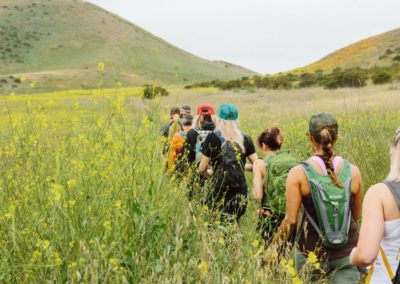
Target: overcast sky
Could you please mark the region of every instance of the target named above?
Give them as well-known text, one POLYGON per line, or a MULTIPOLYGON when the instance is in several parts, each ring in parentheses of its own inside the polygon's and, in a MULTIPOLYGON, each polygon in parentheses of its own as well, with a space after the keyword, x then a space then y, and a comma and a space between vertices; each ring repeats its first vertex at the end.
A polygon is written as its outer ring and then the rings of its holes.
POLYGON ((400 27, 400 0, 89 0, 92 2, 123 17, 180 48, 206 59, 228 61, 246 67, 263 74, 285 71, 311 63, 336 50, 354 42, 376 34, 400 27))

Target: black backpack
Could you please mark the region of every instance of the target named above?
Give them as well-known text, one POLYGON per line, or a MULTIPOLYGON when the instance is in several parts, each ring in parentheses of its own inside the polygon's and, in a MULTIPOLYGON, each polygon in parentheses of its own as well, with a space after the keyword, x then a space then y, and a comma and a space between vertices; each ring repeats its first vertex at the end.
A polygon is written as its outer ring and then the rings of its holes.
POLYGON ((214 131, 217 137, 221 140, 222 144, 221 149, 220 165, 222 170, 223 178, 223 184, 225 187, 236 188, 240 188, 246 186, 246 181, 244 171, 244 166, 245 166, 243 162, 245 154, 239 144, 236 142, 228 140, 225 140, 221 132, 217 130, 218 131, 214 131))

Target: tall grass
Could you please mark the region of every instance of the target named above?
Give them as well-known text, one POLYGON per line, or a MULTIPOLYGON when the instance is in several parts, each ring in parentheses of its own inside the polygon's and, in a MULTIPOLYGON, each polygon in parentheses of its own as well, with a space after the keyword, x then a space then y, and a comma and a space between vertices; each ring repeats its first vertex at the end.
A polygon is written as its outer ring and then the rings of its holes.
POLYGON ((217 104, 223 101, 234 101, 240 108, 241 128, 255 139, 256 135, 273 122, 278 123, 285 133, 285 147, 301 160, 311 154, 306 134, 308 117, 316 110, 332 110, 338 117, 340 125, 340 137, 337 147, 338 153, 359 166, 363 174, 365 188, 383 178, 388 170, 388 143, 400 120, 398 109, 398 92, 377 89, 358 94, 322 91, 318 89, 301 94, 297 91, 253 94, 231 93, 193 92, 186 94, 181 90, 172 90, 176 95, 157 101, 147 102, 129 94, 80 97, 61 96, 42 100, 8 98, 8 105, 2 103, 0 109, 0 257, 0 281, 37 283, 52 282, 166 283, 272 283, 309 282, 311 261, 299 275, 294 272, 290 252, 269 266, 261 268, 262 243, 256 231, 257 220, 256 209, 258 205, 250 201, 246 214, 238 226, 215 223, 211 226, 209 209, 194 201, 188 202, 185 183, 179 183, 165 173, 159 129, 166 118, 166 109, 174 104, 195 104, 205 101, 217 104), (368 105, 378 90, 386 100, 380 104, 368 105), (343 104, 343 97, 347 98, 346 107, 335 108, 343 104))

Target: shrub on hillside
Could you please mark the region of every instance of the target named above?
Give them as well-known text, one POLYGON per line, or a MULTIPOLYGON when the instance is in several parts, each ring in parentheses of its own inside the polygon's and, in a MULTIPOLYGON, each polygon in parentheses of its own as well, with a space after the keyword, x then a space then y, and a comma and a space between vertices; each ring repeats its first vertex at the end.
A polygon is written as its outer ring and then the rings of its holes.
POLYGON ((359 68, 347 69, 343 70, 340 68, 335 68, 331 74, 327 75, 323 81, 322 80, 322 85, 327 89, 347 88, 346 87, 352 88, 358 88, 366 86, 366 84, 368 79, 368 75, 367 71, 359 68))
POLYGON ((393 60, 393 61, 397 61, 400 62, 400 55, 398 55, 394 57, 393 60))
POLYGON ((373 73, 371 77, 373 84, 377 85, 382 84, 386 84, 391 82, 392 80, 392 74, 387 71, 381 70, 382 71, 377 71, 374 73, 373 73))
POLYGON ((155 86, 151 84, 148 84, 144 86, 144 91, 143 89, 142 97, 145 99, 154 99, 155 97, 162 96, 168 96, 169 94, 169 92, 164 88, 159 86, 155 86))

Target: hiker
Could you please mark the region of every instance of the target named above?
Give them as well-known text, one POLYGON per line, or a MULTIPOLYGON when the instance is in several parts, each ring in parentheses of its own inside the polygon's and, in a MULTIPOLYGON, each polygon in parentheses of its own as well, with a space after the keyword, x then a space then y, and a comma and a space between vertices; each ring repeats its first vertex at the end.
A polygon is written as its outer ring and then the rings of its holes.
POLYGON ((181 123, 183 127, 183 130, 175 134, 172 139, 170 146, 168 162, 168 167, 169 169, 173 169, 178 158, 178 156, 183 147, 184 144, 187 137, 187 134, 191 128, 191 127, 193 120, 193 116, 187 114, 181 119, 181 123))
POLYGON ((171 141, 173 136, 178 132, 183 130, 181 125, 180 122, 180 111, 179 107, 172 107, 170 111, 170 120, 167 124, 163 126, 161 132, 162 132, 163 140, 163 153, 165 154, 168 152, 170 144, 171 141))
POLYGON ((284 219, 286 203, 285 193, 286 187, 286 180, 290 169, 298 164, 295 158, 286 151, 281 150, 283 142, 283 136, 279 128, 275 127, 270 127, 263 131, 258 138, 258 145, 265 156, 264 160, 260 159, 256 160, 253 166, 253 195, 254 199, 261 202, 261 207, 258 212, 259 218, 258 228, 265 242, 269 243, 273 235, 284 219))
POLYGON ((193 165, 197 167, 200 162, 201 158, 201 153, 200 149, 207 135, 212 132, 215 128, 214 119, 215 111, 213 106, 209 104, 200 104, 197 109, 197 114, 193 120, 192 127, 187 133, 187 137, 180 155, 179 158, 180 162, 186 165, 180 170, 185 171, 193 165))
MULTIPOLYGON (((179 124, 178 131, 181 130, 180 122, 179 122, 181 111, 180 113, 180 108, 175 106, 176 107, 172 107, 170 111, 170 118, 169 122, 165 125, 164 125, 162 129, 162 133, 163 137, 165 137, 166 141, 170 135, 170 131, 171 127, 176 128, 178 128, 174 125, 179 124)), ((174 132, 173 136, 175 134, 174 132)))
POLYGON ((400 283, 399 256, 400 258, 400 152, 400 127, 396 132, 395 138, 390 150, 390 171, 384 182, 376 184, 370 187, 365 196, 363 204, 361 229, 357 246, 352 252, 350 256, 350 261, 355 265, 362 267, 366 267, 372 264, 368 274, 366 283, 400 283))
POLYGON ((199 172, 205 176, 212 178, 212 187, 206 201, 209 208, 220 211, 224 220, 231 221, 233 218, 237 222, 245 212, 247 204, 247 186, 244 171, 246 156, 250 161, 253 164, 257 158, 254 145, 250 137, 242 133, 239 129, 237 120, 238 118, 238 110, 234 105, 228 104, 222 104, 219 109, 218 116, 216 120, 216 129, 206 137, 201 150, 202 155, 199 167, 199 172), (209 165, 212 167, 210 170, 209 165))
MULTIPOLYGON (((309 136, 314 155, 306 161, 291 169, 288 176, 286 187, 286 215, 268 251, 276 254, 276 252, 281 243, 286 243, 295 232, 298 220, 298 216, 301 205, 304 211, 298 232, 298 245, 295 251, 295 266, 298 271, 306 263, 308 253, 315 252, 322 270, 326 272, 332 283, 358 283, 359 273, 356 266, 350 265, 349 258, 351 250, 356 246, 358 238, 357 223, 360 213, 362 198, 362 179, 359 169, 335 153, 334 146, 338 138, 338 125, 336 119, 328 113, 320 113, 312 116, 309 122, 309 136)), ((320 276, 314 271, 313 279, 320 276)))

